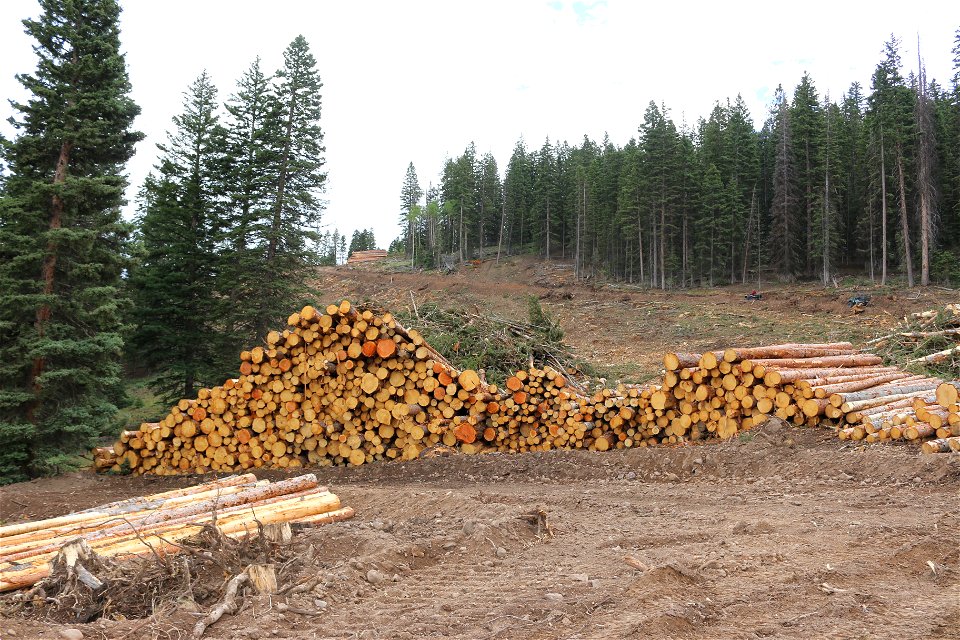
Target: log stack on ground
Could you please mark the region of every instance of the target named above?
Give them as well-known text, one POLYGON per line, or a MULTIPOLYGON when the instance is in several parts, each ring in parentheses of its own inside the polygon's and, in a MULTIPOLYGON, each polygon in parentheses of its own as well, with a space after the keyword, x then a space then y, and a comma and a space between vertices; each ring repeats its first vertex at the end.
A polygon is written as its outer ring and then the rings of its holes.
POLYGON ((386 250, 375 249, 373 250, 355 251, 351 253, 347 260, 348 265, 379 261, 387 258, 388 254, 386 250))
MULTIPOLYGON (((958 435, 956 401, 937 404, 938 380, 883 366, 880 356, 856 351, 851 343, 791 344, 712 351, 701 354, 667 353, 662 383, 644 386, 622 385, 590 394, 574 388, 563 373, 548 367, 522 369, 506 379, 502 389, 487 383, 478 371, 456 369, 416 331, 403 328, 391 314, 356 309, 346 300, 321 312, 309 306, 290 316, 286 330, 267 334, 266 344, 241 353, 240 377, 181 401, 161 420, 121 434, 113 449, 113 470, 161 474, 369 463, 381 459, 412 459, 433 446, 459 447, 460 452, 519 452, 566 448, 600 450, 681 443, 714 437, 727 438, 775 416, 798 425, 836 427, 841 437, 864 438, 889 420, 912 428, 889 438, 923 439, 958 435)), ((106 452, 97 455, 101 469, 111 460, 106 452)))
POLYGON ((234 538, 257 534, 260 526, 278 523, 297 523, 315 525, 347 519, 353 516, 353 509, 341 506, 337 496, 318 484, 316 476, 309 474, 276 482, 258 481, 251 473, 228 477, 187 488, 117 502, 56 518, 0 526, 0 592, 29 586, 48 575, 50 561, 65 544, 81 538, 101 557, 177 553, 182 548, 177 542, 196 534, 213 523, 223 535, 234 538))

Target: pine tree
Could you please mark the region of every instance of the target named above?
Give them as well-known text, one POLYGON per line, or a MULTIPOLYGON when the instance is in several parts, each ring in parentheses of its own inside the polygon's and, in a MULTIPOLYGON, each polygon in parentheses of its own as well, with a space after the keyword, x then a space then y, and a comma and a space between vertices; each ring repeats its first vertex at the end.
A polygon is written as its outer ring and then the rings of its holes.
POLYGON ((502 208, 503 191, 496 160, 491 153, 485 153, 480 159, 477 169, 478 173, 476 178, 478 209, 478 223, 477 236, 481 250, 497 240, 497 236, 491 232, 496 229, 496 222, 499 218, 502 208))
POLYGON ((772 187, 770 248, 774 263, 780 273, 789 276, 796 276, 802 255, 799 245, 802 237, 798 229, 796 173, 793 145, 790 110, 781 85, 775 91, 772 133, 772 141, 775 148, 772 181, 772 187))
POLYGON ((840 192, 840 201, 838 205, 840 244, 845 250, 839 252, 840 264, 849 265, 857 255, 866 257, 871 273, 873 266, 870 255, 875 242, 869 228, 869 219, 871 215, 865 195, 867 178, 865 155, 866 151, 863 122, 863 97, 859 83, 854 82, 844 95, 841 103, 839 119, 836 123, 836 134, 840 152, 838 160, 840 174, 845 182, 840 192))
POLYGON ((154 388, 167 400, 193 397, 199 385, 212 383, 226 374, 223 341, 227 334, 218 323, 221 309, 216 285, 219 262, 216 243, 219 233, 221 202, 217 170, 221 141, 218 135, 217 90, 205 71, 185 92, 184 112, 172 119, 176 129, 168 134, 168 143, 158 146, 162 154, 155 173, 145 182, 139 218, 143 257, 131 278, 138 313, 131 346, 136 359, 155 373, 154 388))
MULTIPOLYGON (((305 38, 298 35, 284 51, 284 67, 277 72, 278 83, 275 90, 280 112, 280 134, 275 183, 272 187, 269 218, 265 222, 263 260, 257 265, 252 265, 250 274, 259 284, 259 295, 246 302, 251 325, 260 336, 286 316, 290 308, 310 299, 313 290, 309 283, 317 258, 316 247, 323 204, 319 197, 325 185, 323 133, 320 126, 322 85, 316 67, 316 61, 305 38)), ((340 243, 345 254, 346 238, 341 238, 340 243)))
POLYGON ((797 188, 798 206, 802 222, 799 228, 803 238, 804 256, 803 273, 808 276, 813 274, 816 255, 817 235, 815 223, 818 195, 821 183, 821 168, 818 163, 823 129, 823 117, 817 92, 809 73, 805 73, 795 90, 790 110, 791 133, 797 171, 797 188))
POLYGON ((413 162, 408 165, 401 193, 401 206, 400 225, 406 230, 406 238, 405 242, 406 254, 411 260, 415 260, 416 232, 416 222, 413 210, 418 204, 423 195, 413 162))
POLYGON ((26 32, 38 42, 34 48, 40 59, 35 73, 16 76, 31 96, 27 102, 12 104, 21 116, 12 121, 19 135, 8 147, 9 176, 0 205, 0 442, 0 483, 50 471, 67 455, 90 445, 94 438, 113 429, 115 402, 120 393, 121 320, 124 298, 120 285, 129 228, 120 217, 125 185, 124 167, 142 136, 131 128, 139 109, 131 99, 125 61, 120 52, 119 5, 113 0, 41 1, 41 17, 23 22, 26 32))
POLYGON ((836 265, 835 257, 840 241, 837 207, 839 186, 843 181, 840 175, 841 157, 841 150, 837 133, 837 124, 841 119, 840 108, 830 102, 828 95, 822 106, 824 125, 823 137, 820 141, 817 163, 820 167, 821 182, 813 200, 812 248, 818 260, 821 281, 824 286, 828 285, 836 265))
POLYGON ((653 261, 653 285, 666 290, 668 239, 673 227, 674 209, 676 201, 675 181, 678 171, 678 136, 675 125, 667 116, 666 108, 659 108, 652 100, 648 105, 640 131, 640 145, 643 163, 641 174, 644 186, 644 206, 653 214, 652 221, 654 231, 650 248, 657 259, 653 261))
POLYGON ((535 156, 533 167, 533 209, 536 222, 533 234, 538 249, 548 261, 551 257, 551 240, 556 231, 556 224, 555 219, 559 218, 558 206, 556 194, 556 173, 554 151, 548 137, 535 156))
POLYGON ((895 230, 901 252, 900 264, 907 274, 908 286, 913 286, 912 239, 909 228, 907 176, 910 172, 909 159, 906 154, 912 146, 914 121, 913 117, 915 94, 907 85, 900 71, 899 41, 892 37, 884 46, 884 60, 877 66, 872 79, 872 93, 869 97, 868 125, 879 149, 879 167, 875 163, 873 170, 879 172, 880 196, 882 213, 881 222, 883 263, 881 284, 885 283, 887 268, 888 235, 890 218, 888 214, 888 203, 897 202, 900 226, 895 230))
POLYGON ((256 313, 249 312, 248 303, 260 295, 263 287, 261 278, 273 217, 274 196, 282 148, 281 114, 271 77, 262 72, 259 57, 238 80, 235 93, 226 101, 227 123, 217 134, 222 140, 219 174, 223 196, 224 215, 218 226, 217 240, 219 259, 217 288, 222 305, 219 316, 225 322, 225 333, 235 345, 234 351, 257 340, 259 327, 256 313))
POLYGON ((373 229, 354 230, 349 247, 348 255, 352 254, 356 251, 364 251, 371 250, 376 248, 376 243, 373 229))
POLYGON ((504 181, 504 217, 503 232, 506 238, 505 247, 506 254, 510 254, 515 244, 522 246, 529 238, 529 230, 525 236, 524 221, 528 216, 532 201, 532 170, 530 157, 526 150, 522 137, 516 144, 508 164, 504 181))

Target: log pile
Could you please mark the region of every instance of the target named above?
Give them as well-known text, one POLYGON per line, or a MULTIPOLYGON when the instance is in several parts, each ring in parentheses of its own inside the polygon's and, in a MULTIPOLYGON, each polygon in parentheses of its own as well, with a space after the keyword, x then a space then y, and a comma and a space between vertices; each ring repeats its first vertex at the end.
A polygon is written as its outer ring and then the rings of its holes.
POLYGON ((379 261, 384 259, 388 256, 388 252, 384 250, 375 249, 373 250, 355 251, 351 253, 347 260, 347 264, 355 264, 379 261))
POLYGON ((201 389, 196 399, 180 401, 164 419, 121 434, 112 451, 96 454, 97 467, 157 474, 244 470, 262 467, 298 468, 309 465, 359 465, 382 459, 411 459, 436 446, 458 447, 463 453, 540 451, 555 448, 611 449, 680 443, 714 437, 727 438, 776 416, 799 425, 835 427, 843 439, 919 439, 959 436, 957 401, 937 400, 941 381, 882 366, 880 356, 856 351, 850 343, 788 344, 691 354, 666 354, 663 382, 645 386, 622 385, 591 394, 574 387, 563 373, 549 367, 522 369, 506 379, 503 388, 490 384, 476 370, 457 370, 415 331, 404 328, 391 314, 360 310, 345 301, 321 312, 309 306, 290 316, 286 330, 268 334, 265 345, 241 353, 240 376, 212 389, 201 389))
POLYGON ((260 526, 278 523, 298 523, 316 525, 347 519, 353 516, 352 508, 341 506, 337 496, 318 484, 316 477, 310 474, 272 483, 258 480, 251 473, 228 477, 187 488, 112 503, 57 518, 0 526, 0 592, 21 588, 35 583, 48 575, 51 561, 65 544, 81 539, 100 557, 123 557, 175 553, 182 549, 177 542, 198 534, 204 527, 214 523, 223 536, 236 538, 256 534, 260 526))

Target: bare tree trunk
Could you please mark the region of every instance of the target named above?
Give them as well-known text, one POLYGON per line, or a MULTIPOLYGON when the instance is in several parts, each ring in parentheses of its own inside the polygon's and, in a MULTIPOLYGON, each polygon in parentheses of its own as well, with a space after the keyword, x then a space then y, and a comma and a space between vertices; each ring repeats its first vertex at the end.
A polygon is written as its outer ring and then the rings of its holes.
POLYGON ((644 287, 646 285, 645 278, 644 260, 645 260, 643 243, 642 232, 642 225, 638 219, 638 251, 640 259, 639 264, 640 269, 639 280, 644 287))
POLYGON ((581 273, 580 267, 581 255, 581 218, 583 214, 583 209, 586 205, 586 183, 584 179, 582 190, 582 198, 581 207, 578 207, 575 243, 575 278, 579 280, 581 273))
POLYGON ((822 282, 825 287, 829 283, 831 266, 830 261, 830 164, 830 147, 831 141, 829 92, 826 98, 827 109, 826 124, 825 179, 824 185, 823 204, 821 227, 823 245, 822 250, 822 282))
POLYGON ((748 219, 746 227, 746 235, 744 247, 744 251, 742 265, 741 281, 746 284, 747 278, 752 237, 752 228, 756 204, 756 187, 755 185, 752 192, 750 209, 748 215, 748 219))
POLYGON ((869 220, 869 262, 871 282, 875 282, 875 266, 874 243, 874 235, 875 233, 874 224, 873 195, 871 195, 868 202, 869 220))
POLYGON ((681 262, 681 286, 685 287, 687 282, 688 252, 687 220, 686 212, 684 210, 682 221, 682 247, 681 251, 682 255, 681 262))
POLYGON ((881 250, 881 286, 886 285, 887 275, 887 215, 885 161, 885 155, 882 122, 880 128, 881 179, 881 241, 882 245, 881 250))
POLYGON ((546 251, 546 260, 550 260, 551 255, 550 246, 550 238, 551 234, 550 223, 550 201, 548 196, 546 210, 546 217, 545 221, 546 225, 546 237, 545 241, 546 251))
POLYGON ((501 254, 503 239, 503 235, 505 226, 506 212, 506 199, 505 197, 502 204, 502 208, 498 242, 497 257, 496 261, 498 265, 501 254))
POLYGON ((896 153, 898 172, 899 202, 901 229, 903 239, 904 253, 904 257, 907 275, 908 287, 914 287, 914 281, 909 228, 908 214, 906 201, 905 180, 904 175, 902 151, 898 144, 896 148, 896 153))
MULTIPOLYGON (((58 244, 55 239, 50 239, 47 244, 41 270, 41 278, 43 282, 43 294, 48 296, 53 293, 55 285, 55 272, 58 255, 58 244)), ((27 411, 27 420, 34 423, 36 410, 39 406, 39 398, 40 386, 37 381, 44 371, 46 362, 44 356, 37 356, 33 362, 28 386, 34 390, 35 397, 27 411)), ((53 186, 65 184, 73 146, 72 141, 64 141, 61 146, 54 173, 53 186)), ((51 203, 48 229, 52 230, 61 229, 65 204, 59 190, 55 190, 51 203)), ((35 313, 35 328, 40 338, 44 337, 47 323, 51 317, 51 309, 48 303, 42 303, 35 313)))
POLYGON ((665 275, 665 256, 666 250, 665 215, 665 194, 662 194, 661 199, 660 222, 660 237, 659 256, 660 286, 661 290, 666 290, 665 275))
POLYGON ((918 37, 918 100, 916 109, 919 139, 918 176, 921 234, 921 286, 929 286, 930 251, 934 235, 935 198, 934 183, 932 176, 935 153, 933 114, 927 91, 926 80, 926 71, 919 54, 919 35, 918 37))
POLYGON ((460 251, 460 264, 463 264, 463 242, 465 238, 463 228, 463 203, 461 200, 460 205, 460 240, 457 244, 457 247, 460 251))

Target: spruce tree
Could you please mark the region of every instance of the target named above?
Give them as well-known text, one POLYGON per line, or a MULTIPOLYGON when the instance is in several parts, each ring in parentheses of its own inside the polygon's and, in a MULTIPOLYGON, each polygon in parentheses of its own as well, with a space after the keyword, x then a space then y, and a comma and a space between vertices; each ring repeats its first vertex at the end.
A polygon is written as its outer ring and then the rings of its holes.
POLYGON ((227 120, 220 134, 222 141, 222 161, 219 166, 219 179, 223 189, 224 215, 220 223, 217 241, 219 249, 218 288, 222 305, 220 316, 225 322, 226 331, 237 350, 256 341, 261 328, 256 310, 252 314, 247 305, 258 297, 262 289, 261 278, 272 226, 274 198, 282 149, 281 109, 272 82, 273 78, 261 71, 259 57, 238 80, 235 93, 226 101, 227 120))
POLYGON ((406 255, 412 259, 415 259, 416 235, 414 210, 423 195, 423 191, 419 183, 414 165, 411 161, 407 168, 401 192, 401 203, 400 226, 405 229, 406 236, 405 243, 406 255))
POLYGON ((162 155, 155 174, 148 178, 144 186, 139 220, 143 254, 142 261, 131 277, 137 310, 136 326, 131 340, 133 351, 140 362, 156 373, 155 388, 168 400, 193 397, 199 385, 212 382, 228 372, 223 371, 222 338, 216 280, 217 257, 216 242, 221 206, 217 168, 221 141, 218 135, 216 89, 205 71, 186 91, 183 113, 173 118, 176 129, 168 134, 168 143, 159 147, 162 155))
POLYGON ((775 266, 781 274, 790 277, 797 275, 803 257, 801 223, 801 218, 798 214, 797 176, 792 131, 791 112, 781 85, 777 87, 775 94, 772 118, 772 142, 774 149, 772 183, 772 196, 770 218, 771 232, 769 236, 771 257, 775 266))
POLYGON ((31 95, 25 103, 12 103, 19 115, 12 120, 18 134, 8 149, 9 174, 0 203, 0 442, 0 483, 52 471, 66 456, 92 444, 95 438, 114 429, 115 402, 121 393, 121 321, 124 299, 120 283, 129 228, 120 217, 126 183, 124 164, 133 156, 135 143, 143 137, 131 127, 140 108, 132 101, 124 57, 120 52, 119 7, 115 0, 41 0, 40 18, 24 20, 25 32, 34 38, 39 62, 35 73, 16 76, 31 95))
MULTIPOLYGON (((259 284, 258 296, 244 302, 256 334, 261 335, 288 315, 289 310, 310 299, 312 268, 318 260, 316 248, 323 205, 320 197, 326 181, 323 134, 320 124, 322 86, 314 57, 305 38, 301 35, 295 38, 284 52, 284 67, 277 72, 276 98, 279 104, 280 134, 274 184, 272 188, 269 216, 265 221, 265 242, 263 258, 257 270, 253 264, 250 274, 259 284)), ((342 236, 338 250, 343 254, 346 249, 346 238, 342 236)))

